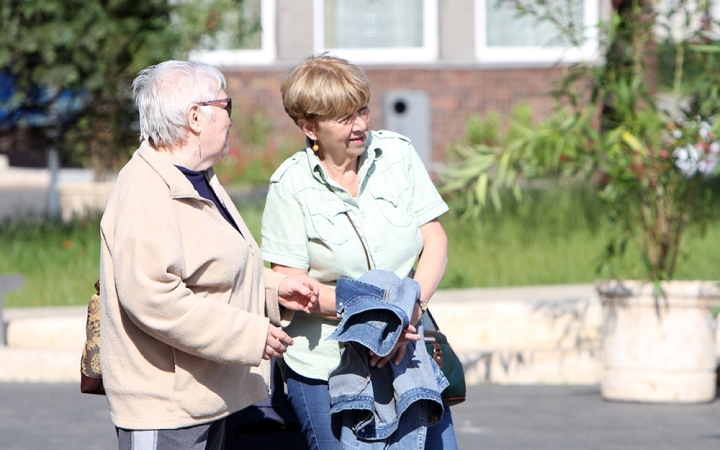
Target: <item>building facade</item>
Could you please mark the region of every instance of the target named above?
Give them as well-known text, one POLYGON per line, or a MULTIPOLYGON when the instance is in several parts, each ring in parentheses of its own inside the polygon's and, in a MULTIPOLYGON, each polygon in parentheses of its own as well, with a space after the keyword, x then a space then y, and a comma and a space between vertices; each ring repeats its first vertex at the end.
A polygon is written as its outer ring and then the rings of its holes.
POLYGON ((279 89, 280 80, 286 71, 309 55, 325 51, 351 60, 363 68, 371 82, 372 129, 388 128, 411 136, 426 164, 443 163, 449 145, 462 141, 469 116, 497 112, 505 115, 521 102, 530 105, 539 117, 554 106, 549 94, 554 82, 560 78, 562 64, 597 58, 598 40, 596 35, 599 18, 608 13, 611 4, 596 0, 572 0, 571 12, 567 10, 568 1, 557 1, 559 14, 572 19, 583 42, 576 47, 563 40, 551 25, 517 17, 510 2, 494 0, 245 0, 255 11, 263 29, 244 49, 218 48, 192 53, 191 58, 217 65, 228 78, 228 92, 238 106, 237 127, 252 115, 265 117, 274 138, 288 145, 303 146, 302 134, 282 108, 279 89))

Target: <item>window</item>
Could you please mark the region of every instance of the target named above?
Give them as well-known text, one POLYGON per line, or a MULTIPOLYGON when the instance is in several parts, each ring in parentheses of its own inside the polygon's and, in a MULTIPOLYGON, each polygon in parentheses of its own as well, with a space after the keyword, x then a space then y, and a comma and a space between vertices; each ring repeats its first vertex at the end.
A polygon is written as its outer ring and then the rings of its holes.
POLYGON ((243 0, 241 9, 222 13, 222 28, 217 31, 212 41, 204 43, 202 50, 198 50, 190 53, 190 59, 203 62, 217 66, 229 66, 263 64, 268 64, 274 62, 276 57, 275 27, 276 19, 276 0, 243 0), (236 23, 249 31, 239 40, 236 23))
POLYGON ((578 36, 582 36, 582 43, 580 47, 572 45, 567 38, 562 36, 554 24, 546 22, 538 22, 536 18, 528 16, 517 17, 513 2, 505 0, 475 0, 475 53, 478 60, 485 63, 540 63, 553 64, 560 61, 575 62, 593 58, 598 48, 598 14, 599 4, 598 0, 551 0, 547 2, 565 21, 578 31, 578 36))
POLYGON ((433 61, 437 59, 438 51, 438 0, 314 0, 314 48, 316 52, 328 51, 357 63, 404 63, 433 61))

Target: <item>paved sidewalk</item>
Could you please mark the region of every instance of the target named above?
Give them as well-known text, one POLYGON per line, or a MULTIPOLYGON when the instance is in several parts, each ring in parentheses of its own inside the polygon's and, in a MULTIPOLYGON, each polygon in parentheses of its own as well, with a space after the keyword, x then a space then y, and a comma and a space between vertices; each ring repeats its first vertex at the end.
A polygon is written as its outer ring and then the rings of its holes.
MULTIPOLYGON (((468 391, 468 401, 451 409, 461 450, 646 450, 713 450, 720 447, 720 402, 691 406, 613 403, 601 401, 597 386, 471 386, 468 391)), ((78 385, 70 383, 0 383, 0 450, 81 450, 117 448, 117 442, 104 397, 80 394, 78 385)))

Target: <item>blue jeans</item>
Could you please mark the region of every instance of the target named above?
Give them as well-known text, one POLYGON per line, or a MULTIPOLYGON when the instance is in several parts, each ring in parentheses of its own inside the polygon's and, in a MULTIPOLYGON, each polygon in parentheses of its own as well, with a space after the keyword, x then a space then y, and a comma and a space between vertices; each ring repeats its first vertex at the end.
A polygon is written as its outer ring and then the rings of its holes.
POLYGON ((339 418, 332 419, 330 411, 330 399, 327 381, 307 378, 295 373, 290 367, 286 367, 286 380, 288 391, 288 398, 302 426, 302 432, 311 450, 342 450, 340 438, 341 424, 339 418))
MULTIPOLYGON (((311 450, 342 450, 340 438, 342 424, 338 417, 331 418, 329 389, 326 381, 306 378, 294 372, 290 367, 286 367, 286 374, 289 400, 302 426, 302 432, 311 450)), ((428 428, 425 450, 454 450, 458 448, 455 436, 450 408, 445 406, 442 422, 428 428)))
POLYGON ((446 406, 445 405, 442 422, 428 428, 428 434, 425 449, 428 450, 457 450, 458 446, 456 440, 450 407, 446 406))

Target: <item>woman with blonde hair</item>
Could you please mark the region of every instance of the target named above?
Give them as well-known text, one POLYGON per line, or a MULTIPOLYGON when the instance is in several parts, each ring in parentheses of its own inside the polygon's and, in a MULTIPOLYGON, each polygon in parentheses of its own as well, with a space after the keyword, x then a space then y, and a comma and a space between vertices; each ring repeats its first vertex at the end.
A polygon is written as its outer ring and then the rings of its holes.
MULTIPOLYGON (((409 276, 417 262, 413 278, 420 286, 420 297, 407 327, 391 353, 384 357, 372 354, 369 364, 380 368, 388 364, 398 364, 405 356, 409 343, 422 342, 415 326, 444 275, 447 263, 447 236, 436 218, 448 210, 408 138, 391 131, 370 131, 369 82, 359 67, 343 59, 323 54, 310 57, 289 72, 282 81, 281 90, 285 110, 306 135, 306 147, 285 161, 272 176, 262 223, 262 249, 264 258, 278 272, 295 276, 308 275, 320 282, 318 302, 310 315, 296 315, 286 330, 295 343, 285 355, 289 399, 302 423, 309 446, 316 449, 341 449, 342 426, 330 411, 328 376, 340 364, 341 352, 338 342, 326 339, 338 326, 334 286, 339 278, 357 279, 372 269, 389 271, 401 278, 409 276)), ((446 406, 443 417, 425 417, 426 422, 437 424, 422 429, 414 448, 457 448, 450 411, 446 406)), ((390 436, 381 446, 397 444, 404 436, 390 436)))

